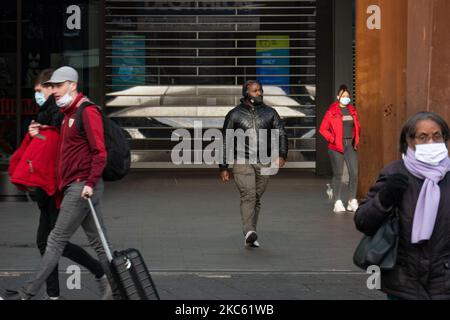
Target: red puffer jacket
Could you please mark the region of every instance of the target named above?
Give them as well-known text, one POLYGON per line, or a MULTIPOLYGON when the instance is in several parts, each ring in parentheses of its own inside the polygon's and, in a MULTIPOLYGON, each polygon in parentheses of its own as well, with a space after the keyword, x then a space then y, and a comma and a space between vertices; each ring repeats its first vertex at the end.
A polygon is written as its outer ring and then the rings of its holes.
MULTIPOLYGON (((339 102, 336 102, 331 105, 326 113, 322 122, 319 131, 322 136, 329 142, 328 147, 329 149, 343 153, 344 152, 343 139, 343 118, 342 113, 339 106, 339 102)), ((348 109, 350 114, 353 118, 354 123, 353 136, 353 145, 355 150, 359 149, 358 148, 360 137, 360 125, 356 109, 352 105, 348 105, 348 109)))
POLYGON ((26 190, 29 187, 38 187, 44 190, 50 196, 54 195, 57 190, 56 175, 56 162, 59 133, 58 129, 54 127, 40 128, 40 136, 33 138, 27 134, 18 150, 14 153, 10 160, 9 171, 11 182, 16 185, 22 190, 26 190))

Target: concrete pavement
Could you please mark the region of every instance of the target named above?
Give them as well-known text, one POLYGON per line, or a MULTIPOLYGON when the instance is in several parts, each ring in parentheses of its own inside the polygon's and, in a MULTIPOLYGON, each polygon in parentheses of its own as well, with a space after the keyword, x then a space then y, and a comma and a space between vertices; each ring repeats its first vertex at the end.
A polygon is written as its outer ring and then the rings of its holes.
MULTIPOLYGON (((332 204, 325 192, 329 179, 315 177, 312 172, 283 170, 271 180, 263 198, 258 230, 260 249, 245 249, 241 228, 238 192, 233 181, 225 184, 219 181, 217 170, 201 170, 196 171, 154 171, 134 172, 121 181, 106 184, 104 200, 104 211, 105 221, 112 244, 115 249, 135 247, 141 251, 153 275, 162 299, 385 299, 382 293, 367 289, 366 280, 368 276, 352 264, 352 254, 362 235, 354 229, 352 213, 336 214, 332 212, 332 204)), ((13 287, 21 284, 38 265, 40 257, 35 245, 35 237, 38 219, 37 204, 25 202, 0 202, 0 287, 13 287)), ((70 262, 64 257, 60 265, 62 294, 69 299, 97 299, 96 284, 87 272, 82 272, 82 288, 78 290, 69 290, 64 286, 68 276, 65 271, 70 262)), ((79 230, 71 241, 87 247, 85 235, 79 230)))

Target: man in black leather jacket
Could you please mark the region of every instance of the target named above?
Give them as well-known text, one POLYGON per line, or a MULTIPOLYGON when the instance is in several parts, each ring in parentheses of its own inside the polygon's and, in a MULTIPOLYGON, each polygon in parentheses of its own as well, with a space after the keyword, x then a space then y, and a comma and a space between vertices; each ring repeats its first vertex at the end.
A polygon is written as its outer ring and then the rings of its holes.
POLYGON ((227 156, 228 152, 234 155, 233 175, 240 194, 241 201, 240 208, 243 227, 243 233, 245 237, 245 247, 258 247, 256 228, 261 205, 260 200, 267 186, 270 176, 264 174, 264 169, 270 166, 270 159, 275 158, 276 167, 283 167, 287 158, 288 148, 288 140, 282 120, 275 109, 263 104, 263 89, 261 83, 252 79, 243 85, 243 97, 240 104, 231 110, 226 116, 223 127, 223 159, 220 165, 221 175, 221 180, 225 182, 231 178, 227 167, 231 160, 227 156), (231 146, 227 144, 227 134, 234 131, 237 136, 240 129, 247 133, 255 133, 253 143, 251 138, 241 140, 231 146), (279 137, 276 146, 278 150, 272 150, 271 132, 276 129, 275 138, 279 137), (241 159, 241 150, 245 159, 241 159), (245 160, 245 164, 241 164, 241 160, 245 160), (263 161, 265 156, 268 161, 263 161), (262 131, 267 132, 263 136, 262 131), (266 146, 266 150, 260 148, 266 146))

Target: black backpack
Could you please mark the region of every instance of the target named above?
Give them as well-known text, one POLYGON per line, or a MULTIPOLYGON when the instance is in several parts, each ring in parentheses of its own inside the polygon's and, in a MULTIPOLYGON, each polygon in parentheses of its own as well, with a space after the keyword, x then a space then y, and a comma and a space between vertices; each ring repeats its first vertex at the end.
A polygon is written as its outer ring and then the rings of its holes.
POLYGON ((103 173, 103 179, 106 181, 115 181, 121 179, 129 172, 131 161, 130 147, 124 131, 123 129, 107 116, 104 113, 100 107, 89 101, 85 101, 77 108, 75 121, 78 131, 85 136, 85 132, 81 115, 85 107, 95 105, 102 116, 104 128, 104 135, 105 145, 107 152, 107 163, 103 173))

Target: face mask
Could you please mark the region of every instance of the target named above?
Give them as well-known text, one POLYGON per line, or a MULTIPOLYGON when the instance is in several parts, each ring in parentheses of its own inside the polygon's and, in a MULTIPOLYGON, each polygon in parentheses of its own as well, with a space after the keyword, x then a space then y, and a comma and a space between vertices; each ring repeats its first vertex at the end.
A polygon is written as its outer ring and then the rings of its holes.
POLYGON ((350 103, 351 99, 347 97, 342 97, 341 96, 340 101, 341 104, 346 106, 350 103))
POLYGON ((35 100, 36 102, 40 107, 43 106, 46 101, 44 94, 41 92, 35 92, 35 100))
POLYGON ((432 143, 430 144, 418 144, 414 147, 416 148, 415 154, 415 158, 419 161, 435 166, 440 165, 438 164, 448 156, 448 151, 445 143, 432 143))
POLYGON ((255 106, 261 105, 263 102, 263 96, 258 96, 256 97, 250 97, 249 101, 255 106))
POLYGON ((70 95, 70 85, 68 91, 63 97, 62 97, 56 101, 56 105, 61 108, 69 106, 72 103, 73 99, 70 95))

